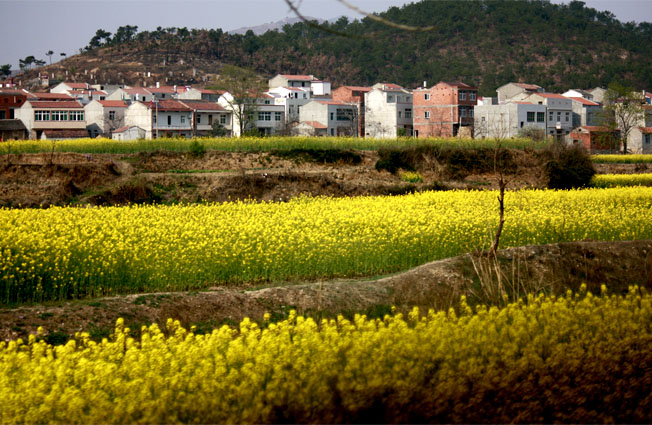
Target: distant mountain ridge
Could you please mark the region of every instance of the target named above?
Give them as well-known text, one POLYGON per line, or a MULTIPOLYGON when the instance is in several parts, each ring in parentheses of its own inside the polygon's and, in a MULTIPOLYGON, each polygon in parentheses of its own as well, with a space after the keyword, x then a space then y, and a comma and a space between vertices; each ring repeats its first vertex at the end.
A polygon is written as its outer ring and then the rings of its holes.
MULTIPOLYGON (((231 34, 218 29, 207 30, 164 28, 106 40, 98 47, 89 47, 85 52, 50 66, 39 68, 60 79, 116 84, 147 85, 156 83, 211 85, 224 63, 253 69, 267 79, 277 74, 311 74, 337 85, 369 85, 381 81, 394 82, 408 88, 419 86, 425 81, 432 85, 439 81, 459 80, 479 87, 480 95, 494 96, 496 88, 510 81, 535 83, 550 91, 605 86, 615 80, 642 89, 652 89, 652 23, 621 23, 613 14, 589 8, 579 1, 557 4, 542 0, 502 1, 498 0, 474 1, 423 1, 389 9, 380 16, 397 23, 420 27, 435 26, 433 31, 406 31, 393 28, 367 18, 351 21, 345 17, 322 24, 333 31, 327 32, 302 22, 282 24, 282 31, 268 31, 260 35, 250 32, 231 34), (332 32, 349 34, 343 38, 332 32)), ((35 78, 36 70, 23 78, 35 78)))
MULTIPOLYGON (((228 34, 237 34, 244 35, 247 31, 251 30, 255 35, 261 35, 268 31, 272 31, 276 30, 281 31, 285 25, 293 25, 303 21, 297 17, 291 18, 289 17, 282 20, 259 25, 250 27, 243 27, 236 29, 227 31, 228 34)), ((305 17, 309 20, 314 20, 320 23, 327 22, 322 19, 318 19, 313 17, 305 17)))

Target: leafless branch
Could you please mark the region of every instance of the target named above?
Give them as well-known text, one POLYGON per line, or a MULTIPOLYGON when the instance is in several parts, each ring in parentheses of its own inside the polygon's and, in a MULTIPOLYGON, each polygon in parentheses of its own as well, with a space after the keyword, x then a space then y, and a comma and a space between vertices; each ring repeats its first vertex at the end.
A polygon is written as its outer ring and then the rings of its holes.
POLYGON ((308 25, 312 27, 331 34, 349 38, 360 38, 360 36, 348 34, 335 30, 323 25, 318 24, 314 21, 309 20, 299 12, 298 7, 293 2, 293 0, 284 0, 288 6, 296 16, 308 25))

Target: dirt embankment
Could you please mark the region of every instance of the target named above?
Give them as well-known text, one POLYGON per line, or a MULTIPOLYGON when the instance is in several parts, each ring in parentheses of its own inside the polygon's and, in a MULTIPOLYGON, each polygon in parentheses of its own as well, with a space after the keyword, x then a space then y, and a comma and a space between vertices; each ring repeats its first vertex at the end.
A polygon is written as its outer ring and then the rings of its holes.
MULTIPOLYGON (((200 158, 186 153, 160 152, 123 155, 58 153, 10 155, 3 156, 0 165, 0 205, 31 207, 55 205, 109 205, 133 203, 161 202, 165 203, 210 201, 219 202, 241 199, 252 199, 260 201, 284 201, 300 195, 326 196, 392 195, 432 189, 487 189, 496 187, 496 180, 487 155, 413 153, 404 167, 418 171, 421 180, 408 182, 402 176, 402 168, 389 171, 379 166, 379 153, 374 151, 305 151, 241 153, 210 151, 200 158)), ((514 150, 508 152, 508 179, 510 188, 531 187, 546 187, 542 156, 536 152, 514 150)))
POLYGON ((600 293, 600 285, 606 285, 610 293, 620 294, 626 292, 631 284, 652 289, 652 240, 609 242, 588 241, 524 247, 502 250, 495 259, 479 253, 432 262, 408 271, 379 279, 323 281, 262 288, 213 288, 204 292, 144 294, 0 309, 0 340, 13 339, 35 333, 38 326, 44 326, 47 340, 54 343, 63 342, 79 331, 89 331, 94 338, 109 336, 118 317, 123 317, 137 335, 140 326, 155 323, 163 325, 168 317, 178 319, 186 326, 196 326, 199 332, 207 332, 224 324, 235 325, 246 316, 260 321, 268 311, 274 320, 285 318, 291 309, 316 318, 331 317, 341 314, 349 317, 356 313, 377 317, 389 313, 393 305, 403 312, 417 306, 425 310, 432 308, 445 311, 457 305, 461 295, 466 295, 470 304, 487 304, 500 305, 531 293, 565 293, 568 289, 577 291, 584 282, 592 293, 600 293))

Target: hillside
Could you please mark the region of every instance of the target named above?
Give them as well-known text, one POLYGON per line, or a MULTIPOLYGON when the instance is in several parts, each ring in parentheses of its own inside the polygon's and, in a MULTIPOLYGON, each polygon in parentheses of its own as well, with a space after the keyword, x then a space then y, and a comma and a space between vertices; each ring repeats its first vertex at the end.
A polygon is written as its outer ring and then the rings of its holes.
MULTIPOLYGON (((533 0, 513 2, 485 0, 460 2, 438 1, 423 1, 388 10, 380 15, 395 22, 417 26, 436 26, 432 32, 409 32, 388 27, 367 18, 350 22, 345 17, 325 26, 350 36, 344 37, 326 32, 302 22, 284 26, 283 32, 269 31, 259 36, 250 31, 244 34, 228 34, 219 29, 206 30, 163 28, 138 33, 133 27, 121 27, 116 35, 93 39, 84 53, 45 68, 54 78, 106 83, 149 84, 159 81, 171 84, 210 84, 224 63, 251 68, 267 78, 279 73, 308 73, 332 81, 335 87, 342 84, 371 84, 378 81, 391 81, 410 87, 438 81, 459 79, 479 86, 481 95, 493 95, 497 87, 509 81, 529 81, 545 87, 550 91, 579 87, 605 86, 613 80, 618 80, 638 88, 652 87, 652 23, 621 23, 609 12, 600 12, 577 0, 565 5, 533 0)), ((22 77, 26 81, 36 76, 35 70, 22 77)))

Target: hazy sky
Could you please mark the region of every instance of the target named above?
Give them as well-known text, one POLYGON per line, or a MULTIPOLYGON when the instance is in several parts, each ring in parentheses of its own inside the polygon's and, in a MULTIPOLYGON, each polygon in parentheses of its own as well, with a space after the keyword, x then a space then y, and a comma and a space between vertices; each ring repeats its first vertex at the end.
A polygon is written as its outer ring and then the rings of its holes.
MULTIPOLYGON (((226 31, 247 26, 254 26, 294 16, 283 0, 132 0, 128 1, 86 0, 0 0, 0 14, 2 18, 0 25, 0 65, 10 63, 17 69, 18 60, 30 55, 49 61, 45 53, 49 50, 53 50, 52 62, 59 60, 61 52, 71 55, 77 53, 80 48, 87 45, 98 28, 114 33, 119 26, 137 25, 139 30, 153 30, 157 27, 221 28, 226 31)), ((587 6, 602 10, 610 10, 620 21, 652 22, 652 0, 584 0, 587 6)), ((345 7, 335 0, 302 0, 300 4, 301 13, 308 16, 329 19, 343 15, 360 18, 359 14, 345 7)), ((400 6, 412 2, 404 0, 347 0, 361 9, 371 12, 381 12, 392 6, 400 6)), ((553 0, 558 3, 565 0, 553 0)))

